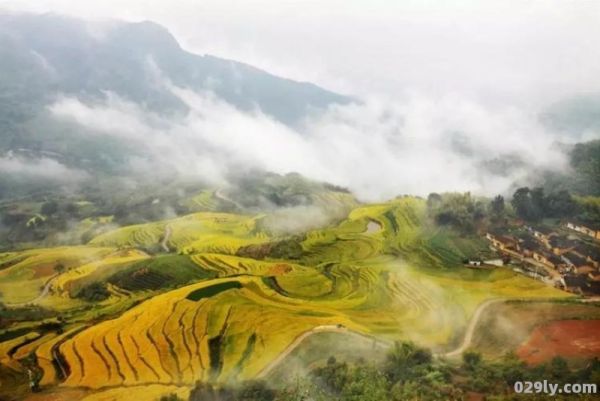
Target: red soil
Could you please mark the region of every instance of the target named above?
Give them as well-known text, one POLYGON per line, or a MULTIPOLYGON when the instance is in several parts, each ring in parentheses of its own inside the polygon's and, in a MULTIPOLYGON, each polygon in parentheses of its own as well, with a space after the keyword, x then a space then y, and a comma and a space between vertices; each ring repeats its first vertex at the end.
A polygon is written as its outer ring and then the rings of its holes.
POLYGON ((526 342, 519 347, 517 354, 520 358, 529 364, 538 364, 549 360, 556 356, 575 359, 588 358, 596 356, 600 356, 600 320, 561 320, 542 325, 537 327, 526 342))
POLYGON ((269 274, 272 275, 280 275, 288 273, 293 270, 292 269, 290 265, 285 264, 278 264, 274 266, 272 266, 269 270, 269 274))
POLYGON ((55 264, 53 263, 47 263, 45 264, 41 264, 36 266, 35 265, 33 278, 38 278, 50 276, 54 274, 55 272, 55 264))

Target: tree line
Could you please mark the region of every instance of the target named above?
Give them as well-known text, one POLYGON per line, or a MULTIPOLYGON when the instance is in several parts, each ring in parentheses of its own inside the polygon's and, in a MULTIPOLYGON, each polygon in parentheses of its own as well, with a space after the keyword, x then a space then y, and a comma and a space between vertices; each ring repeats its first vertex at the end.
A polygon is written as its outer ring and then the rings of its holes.
POLYGON ((535 223, 548 218, 556 219, 575 218, 586 221, 600 222, 600 198, 594 197, 582 197, 574 196, 567 190, 560 190, 548 192, 542 187, 520 187, 514 193, 508 203, 502 195, 498 195, 491 199, 473 197, 470 193, 448 193, 444 194, 430 193, 427 199, 427 210, 430 217, 440 226, 448 226, 465 235, 476 234, 481 227, 505 225, 510 218, 518 218, 526 222, 535 223))
MULTIPOLYGON (((430 350, 409 342, 395 343, 381 363, 360 362, 352 364, 337 360, 333 355, 322 365, 311 369, 308 374, 282 385, 278 383, 274 386, 264 381, 248 381, 236 386, 228 385, 219 386, 199 381, 190 393, 188 401, 436 401, 440 400, 461 401, 476 395, 491 401, 538 400, 541 394, 517 394, 513 391, 515 382, 547 380, 560 385, 567 383, 597 383, 600 379, 600 360, 592 359, 581 369, 571 369, 564 358, 557 357, 546 363, 534 366, 528 366, 511 352, 500 360, 492 362, 486 361, 477 352, 465 352, 460 363, 452 363, 440 358, 435 358, 430 350)), ((182 401, 175 395, 163 396, 159 401, 182 401)), ((578 396, 580 400, 594 400, 594 394, 587 396, 578 396)), ((556 395, 555 400, 565 400, 569 397, 556 395)))

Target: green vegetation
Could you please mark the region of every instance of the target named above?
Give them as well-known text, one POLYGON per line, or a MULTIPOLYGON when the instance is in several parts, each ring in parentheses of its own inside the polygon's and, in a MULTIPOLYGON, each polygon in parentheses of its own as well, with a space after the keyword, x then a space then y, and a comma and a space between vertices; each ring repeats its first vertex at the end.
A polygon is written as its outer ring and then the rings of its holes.
MULTIPOLYGON (((487 362, 474 352, 464 353, 461 363, 452 363, 433 357, 431 351, 409 342, 396 343, 388 352, 384 360, 378 363, 368 363, 364 360, 356 363, 341 362, 332 354, 324 364, 311 368, 307 374, 285 382, 273 382, 274 387, 263 381, 247 381, 236 385, 232 384, 216 386, 198 381, 189 396, 188 401, 292 401, 305 400, 326 401, 402 401, 406 400, 435 401, 441 400, 458 401, 479 397, 496 401, 529 400, 539 399, 540 394, 515 394, 513 389, 515 381, 540 381, 549 380, 560 385, 567 383, 595 383, 600 376, 600 361, 593 359, 583 369, 571 369, 564 360, 558 357, 546 364, 531 367, 526 365, 512 354, 507 354, 495 362, 487 362)), ((580 400, 594 400, 595 394, 578 395, 580 400)), ((183 400, 173 395, 162 397, 161 401, 183 400)), ((555 400, 570 400, 569 396, 557 394, 555 400)))
MULTIPOLYGON (((453 215, 474 219, 479 210, 487 211, 491 206, 468 195, 440 195, 437 206, 416 197, 401 197, 385 203, 353 207, 345 217, 299 234, 274 235, 264 222, 270 214, 200 212, 164 220, 113 229, 93 238, 87 246, 38 249, 0 254, 0 290, 6 303, 33 302, 60 313, 64 320, 55 331, 39 331, 40 337, 26 337, 39 326, 27 321, 7 323, 10 339, 35 355, 42 372, 41 389, 54 389, 62 376, 61 389, 88 388, 95 392, 124 390, 123 384, 141 387, 159 381, 165 385, 191 386, 198 379, 215 382, 211 392, 220 392, 224 384, 271 376, 276 363, 287 367, 286 354, 291 353, 310 365, 323 363, 323 355, 334 350, 344 353, 342 345, 321 347, 317 357, 295 341, 312 341, 312 336, 345 335, 350 343, 361 342, 360 351, 347 361, 348 385, 341 385, 335 397, 382 397, 390 394, 389 378, 374 366, 359 370, 361 356, 385 360, 384 345, 394 341, 413 340, 441 351, 454 348, 477 307, 485 300, 504 297, 563 298, 566 294, 503 268, 483 271, 463 268, 462 259, 488 254, 489 245, 477 232, 488 216, 473 224, 436 224, 436 212, 459 211, 453 215), (58 358, 72 369, 65 374, 54 361, 58 358), (11 285, 17 281, 27 292, 15 291, 11 285), (367 382, 376 383, 376 387, 365 387, 367 382), (141 359, 136 348, 144 349, 141 359)), ((248 386, 246 394, 265 395, 261 386, 248 386)), ((164 394, 171 392, 181 398, 183 393, 166 388, 164 394)), ((7 355, 3 361, 18 363, 7 355)), ((275 390, 276 398, 285 394, 275 390)))
POLYGON ((155 290, 161 289, 174 288, 187 284, 206 279, 215 277, 215 273, 204 270, 194 263, 188 255, 159 255, 153 258, 136 262, 127 267, 122 268, 116 273, 108 278, 108 282, 121 288, 130 291, 155 290))
POLYGON ((232 289, 238 289, 242 288, 242 284, 237 281, 229 281, 221 283, 201 288, 190 292, 186 298, 193 301, 198 301, 204 298, 209 298, 222 292, 232 289))
MULTIPOLYGON (((589 141, 576 144, 567 151, 569 159, 570 169, 566 172, 552 173, 548 172, 543 175, 544 180, 543 185, 545 189, 553 191, 566 190, 579 195, 586 196, 600 196, 600 155, 600 139, 589 141)), ((596 116, 596 122, 598 121, 596 116)))
POLYGON ((517 216, 527 221, 531 221, 535 222, 545 218, 553 218, 572 217, 577 211, 577 203, 568 191, 563 190, 545 195, 543 187, 538 187, 531 189, 527 187, 523 187, 516 190, 511 201, 517 216))
POLYGON ((449 226, 464 234, 472 234, 476 232, 477 224, 482 221, 485 216, 485 211, 484 204, 481 200, 477 200, 472 197, 470 193, 458 194, 460 193, 449 193, 442 196, 437 194, 430 194, 427 201, 428 211, 431 216, 435 219, 436 223, 442 226, 449 226))
POLYGON ((80 298, 86 301, 91 302, 97 302, 105 300, 110 296, 110 292, 101 283, 95 282, 82 288, 75 294, 75 298, 80 298))
POLYGON ((298 239, 288 239, 281 241, 277 242, 271 249, 268 256, 272 258, 281 259, 292 259, 296 260, 302 258, 303 250, 298 239))

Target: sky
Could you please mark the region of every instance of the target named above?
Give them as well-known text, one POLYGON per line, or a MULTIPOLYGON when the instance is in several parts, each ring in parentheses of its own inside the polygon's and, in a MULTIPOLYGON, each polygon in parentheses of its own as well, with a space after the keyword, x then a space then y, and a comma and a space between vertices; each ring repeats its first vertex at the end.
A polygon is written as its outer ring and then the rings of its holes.
POLYGON ((166 26, 187 50, 202 54, 211 54, 246 62, 282 76, 315 83, 339 92, 363 97, 374 96, 395 98, 415 92, 436 96, 458 93, 476 100, 493 103, 535 105, 557 97, 600 88, 600 2, 593 0, 485 0, 460 1, 318 0, 293 1, 289 0, 170 0, 107 0, 99 2, 64 0, 0 0, 0 8, 21 11, 52 12, 92 19, 118 18, 133 21, 152 20, 166 26))
MULTIPOLYGON (((217 181, 224 178, 231 166, 255 167, 280 173, 297 172, 313 178, 348 187, 363 200, 381 200, 405 193, 424 195, 433 191, 467 191, 489 195, 514 191, 514 185, 532 185, 532 173, 550 169, 565 171, 568 166, 566 155, 557 149, 556 142, 574 141, 548 132, 538 119, 539 112, 552 103, 577 94, 600 91, 600 1, 535 0, 443 1, 322 0, 293 1, 173 0, 169 1, 111 0, 97 2, 57 0, 13 1, 0 0, 0 9, 15 11, 51 12, 95 20, 117 18, 130 21, 151 20, 166 26, 185 49, 200 54, 209 54, 244 62, 284 77, 315 83, 329 89, 360 98, 362 103, 333 108, 309 121, 300 133, 259 112, 244 113, 206 93, 195 93, 163 83, 190 107, 191 113, 182 120, 166 121, 139 106, 111 94, 103 105, 91 105, 67 96, 48 107, 54 118, 75 122, 96 133, 117 136, 145 147, 147 158, 131 160, 131 170, 146 171, 157 165, 182 174, 197 173, 217 181), (496 174, 485 168, 507 160, 517 161, 496 174)), ((599 132, 591 132, 589 138, 600 136, 599 132)), ((4 161, 14 170, 20 166, 4 161)), ((38 163, 27 171, 37 171, 38 163)))

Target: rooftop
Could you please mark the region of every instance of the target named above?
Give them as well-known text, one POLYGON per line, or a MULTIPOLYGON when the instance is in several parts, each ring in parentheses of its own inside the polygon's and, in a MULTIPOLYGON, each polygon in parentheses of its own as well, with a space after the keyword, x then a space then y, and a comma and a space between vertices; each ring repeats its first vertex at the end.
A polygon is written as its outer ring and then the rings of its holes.
POLYGON ((541 248, 541 246, 538 241, 537 241, 531 237, 526 237, 521 240, 519 244, 521 248, 533 251, 537 250, 541 248))
POLYGON ((575 267, 590 265, 588 261, 584 258, 578 255, 573 252, 569 252, 564 255, 575 267))
POLYGON ((571 219, 573 220, 569 220, 569 222, 595 230, 600 230, 600 222, 594 221, 589 221, 578 219, 571 219))
POLYGON ((582 243, 579 243, 575 248, 574 250, 578 253, 582 255, 584 255, 591 258, 596 261, 600 261, 600 249, 597 247, 582 243))
POLYGON ((578 243, 575 241, 570 240, 563 237, 552 237, 549 241, 550 245, 554 248, 565 249, 575 247, 578 243))
POLYGON ((533 230, 541 233, 545 235, 549 235, 550 234, 555 233, 555 231, 548 227, 544 226, 535 226, 537 227, 532 227, 533 230))

